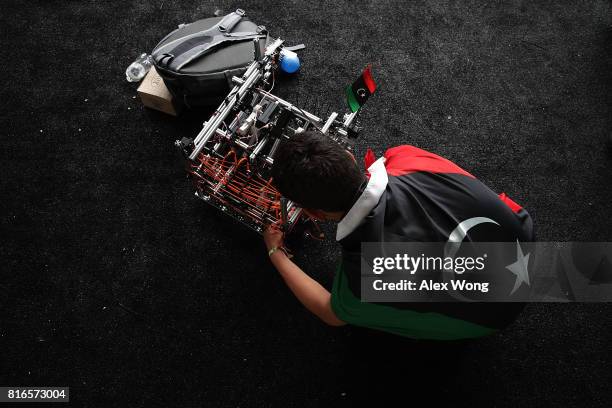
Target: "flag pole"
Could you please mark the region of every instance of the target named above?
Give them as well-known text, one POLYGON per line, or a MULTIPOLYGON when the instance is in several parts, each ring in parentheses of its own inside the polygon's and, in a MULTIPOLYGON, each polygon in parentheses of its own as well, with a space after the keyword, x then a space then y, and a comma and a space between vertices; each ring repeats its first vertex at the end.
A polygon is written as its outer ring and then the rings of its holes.
POLYGON ((343 126, 348 128, 352 123, 361 109, 356 110, 358 111, 353 112, 349 115, 346 118, 344 122, 343 126))

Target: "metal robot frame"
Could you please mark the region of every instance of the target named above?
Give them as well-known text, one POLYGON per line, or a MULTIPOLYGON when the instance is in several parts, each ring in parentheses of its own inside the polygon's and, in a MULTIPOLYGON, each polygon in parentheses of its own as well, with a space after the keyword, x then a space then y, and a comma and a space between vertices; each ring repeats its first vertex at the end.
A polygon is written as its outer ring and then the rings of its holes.
POLYGON ((353 141, 360 129, 355 122, 359 111, 344 115, 341 121, 335 111, 325 120, 294 105, 270 93, 265 88, 272 89, 284 41, 279 38, 268 44, 263 55, 257 55, 257 46, 255 58, 242 76, 232 78, 233 88, 208 120, 194 139, 184 138, 176 143, 188 159, 187 169, 193 181, 197 196, 258 233, 262 233, 267 225, 278 222, 287 233, 300 223, 307 224, 313 237, 321 234, 315 221, 311 219, 294 203, 283 198, 273 185, 270 175, 275 153, 282 142, 305 130, 317 129, 348 150, 352 150, 353 141))

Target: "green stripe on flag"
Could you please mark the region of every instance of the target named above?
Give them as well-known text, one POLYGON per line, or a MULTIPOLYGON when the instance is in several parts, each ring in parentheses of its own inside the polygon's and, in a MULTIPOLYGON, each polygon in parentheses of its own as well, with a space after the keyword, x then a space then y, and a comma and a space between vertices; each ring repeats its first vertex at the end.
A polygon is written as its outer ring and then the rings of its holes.
POLYGON ((388 305, 363 302, 359 297, 355 296, 349 287, 348 279, 342 263, 338 266, 331 293, 331 308, 339 319, 347 323, 417 339, 455 340, 480 337, 496 333, 495 329, 435 312, 419 312, 407 309, 397 309, 388 305))
POLYGON ((352 112, 356 112, 360 107, 360 106, 354 95, 351 84, 350 85, 346 87, 347 102, 351 111, 352 112))

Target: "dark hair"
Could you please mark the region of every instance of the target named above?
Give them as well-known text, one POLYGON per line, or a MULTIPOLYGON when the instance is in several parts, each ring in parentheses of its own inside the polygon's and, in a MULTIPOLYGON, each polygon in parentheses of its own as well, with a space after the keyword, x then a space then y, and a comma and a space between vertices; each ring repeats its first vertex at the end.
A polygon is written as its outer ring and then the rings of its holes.
POLYGON ((274 163, 272 169, 273 183, 281 194, 304 208, 317 209, 327 211, 346 211, 350 209, 356 199, 358 191, 365 177, 350 154, 338 144, 318 131, 307 131, 295 135, 281 143, 274 157, 274 163))

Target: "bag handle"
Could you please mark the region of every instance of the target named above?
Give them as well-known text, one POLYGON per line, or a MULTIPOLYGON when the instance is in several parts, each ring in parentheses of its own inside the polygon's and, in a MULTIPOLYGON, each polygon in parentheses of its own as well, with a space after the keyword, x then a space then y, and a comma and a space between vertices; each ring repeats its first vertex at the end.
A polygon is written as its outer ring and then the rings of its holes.
POLYGON ((222 33, 231 32, 235 25, 239 22, 245 14, 244 10, 238 8, 236 11, 225 16, 223 18, 218 24, 218 28, 222 33))

